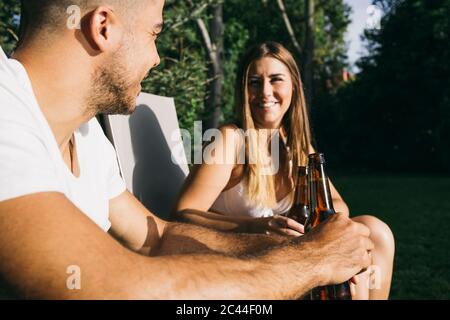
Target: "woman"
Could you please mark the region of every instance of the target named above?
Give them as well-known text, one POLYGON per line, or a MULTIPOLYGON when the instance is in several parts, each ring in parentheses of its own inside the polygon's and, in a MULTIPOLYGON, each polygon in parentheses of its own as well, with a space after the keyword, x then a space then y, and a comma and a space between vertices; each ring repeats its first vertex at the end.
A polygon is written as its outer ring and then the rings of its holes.
MULTIPOLYGON (((285 216, 292 204, 295 177, 298 165, 306 165, 308 154, 313 153, 307 110, 299 70, 292 55, 279 43, 267 42, 254 47, 244 56, 237 79, 236 92, 236 107, 241 122, 239 127, 231 124, 220 128, 221 134, 206 148, 211 152, 205 152, 204 163, 194 168, 187 180, 177 205, 177 216, 186 221, 222 230, 245 232, 273 233, 290 236, 301 236, 305 230, 301 224, 285 216), (274 148, 278 143, 280 148, 274 148)), ((379 290, 369 290, 364 277, 368 277, 367 273, 359 277, 359 285, 353 287, 354 297, 364 299, 386 299, 389 293, 394 251, 394 240, 389 227, 376 218, 369 216, 353 218, 358 222, 363 223, 371 229, 371 237, 377 247, 372 253, 373 264, 378 266, 375 271, 381 272, 379 290)), ((349 214, 348 206, 331 183, 332 198, 336 211, 349 214)))

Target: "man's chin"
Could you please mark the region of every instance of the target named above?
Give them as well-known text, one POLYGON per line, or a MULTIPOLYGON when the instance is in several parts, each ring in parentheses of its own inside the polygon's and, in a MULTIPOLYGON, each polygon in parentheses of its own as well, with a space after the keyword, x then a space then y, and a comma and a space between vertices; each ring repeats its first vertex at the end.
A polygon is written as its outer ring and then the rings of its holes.
POLYGON ((135 112, 137 105, 137 96, 130 96, 127 103, 122 107, 124 107, 119 114, 122 115, 130 115, 135 112))
POLYGON ((130 115, 134 113, 136 109, 136 104, 131 105, 133 106, 128 106, 128 108, 121 110, 122 111, 116 114, 118 115, 130 115))
POLYGON ((132 103, 125 105, 123 105, 119 108, 113 108, 100 113, 108 115, 130 115, 135 112, 136 108, 136 99, 134 99, 132 103))
POLYGON ((136 104, 136 100, 135 100, 133 105, 130 105, 128 109, 127 115, 130 115, 135 112, 137 107, 136 104))

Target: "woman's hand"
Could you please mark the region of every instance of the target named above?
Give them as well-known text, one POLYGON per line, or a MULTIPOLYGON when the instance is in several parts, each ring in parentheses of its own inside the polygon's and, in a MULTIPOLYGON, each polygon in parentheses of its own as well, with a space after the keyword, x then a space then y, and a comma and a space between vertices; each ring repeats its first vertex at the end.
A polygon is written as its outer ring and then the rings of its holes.
POLYGON ((248 221, 248 231, 253 233, 257 233, 276 234, 285 236, 298 237, 304 235, 304 226, 294 220, 284 216, 279 215, 275 215, 275 216, 263 218, 254 218, 248 221))

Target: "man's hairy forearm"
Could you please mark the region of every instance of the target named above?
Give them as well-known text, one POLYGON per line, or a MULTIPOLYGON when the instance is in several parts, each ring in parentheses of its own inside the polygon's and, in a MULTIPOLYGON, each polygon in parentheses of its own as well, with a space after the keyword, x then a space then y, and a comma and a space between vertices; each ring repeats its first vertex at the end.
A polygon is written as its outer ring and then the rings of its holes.
POLYGON ((316 266, 318 262, 308 244, 302 245, 301 249, 297 243, 296 247, 289 245, 276 247, 272 250, 252 257, 238 258, 226 256, 219 254, 195 254, 148 258, 140 256, 138 262, 133 263, 133 268, 141 269, 139 281, 131 279, 133 298, 182 299, 293 299, 301 297, 314 287, 323 283, 316 266), (163 283, 160 279, 165 279, 163 283))
POLYGON ((248 234, 226 233, 190 224, 176 223, 169 223, 165 228, 164 232, 157 249, 152 252, 152 255, 166 255, 196 253, 208 253, 215 252, 230 255, 237 256, 256 253, 285 242, 287 238, 280 236, 272 236, 257 234, 248 234))

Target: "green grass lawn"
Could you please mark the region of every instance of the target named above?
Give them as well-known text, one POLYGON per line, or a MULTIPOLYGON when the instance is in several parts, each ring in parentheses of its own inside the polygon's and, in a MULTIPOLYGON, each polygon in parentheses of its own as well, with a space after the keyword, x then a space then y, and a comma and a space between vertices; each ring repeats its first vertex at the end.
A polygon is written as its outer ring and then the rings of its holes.
POLYGON ((352 215, 356 215, 369 213, 383 220, 392 228, 396 241, 396 250, 393 279, 391 294, 391 299, 450 299, 450 177, 426 176, 402 176, 366 174, 357 175, 353 174, 348 176, 343 175, 334 177, 333 181, 336 186, 348 204, 352 215))

